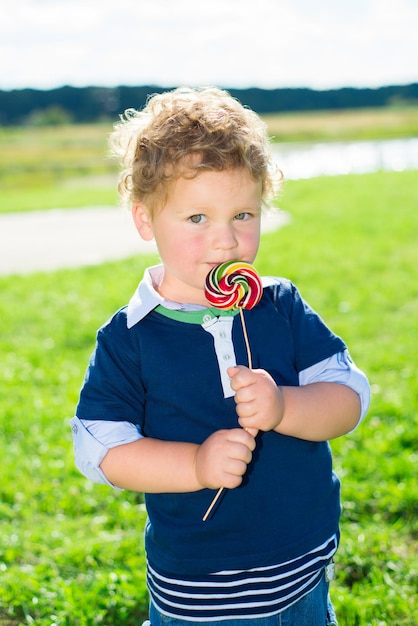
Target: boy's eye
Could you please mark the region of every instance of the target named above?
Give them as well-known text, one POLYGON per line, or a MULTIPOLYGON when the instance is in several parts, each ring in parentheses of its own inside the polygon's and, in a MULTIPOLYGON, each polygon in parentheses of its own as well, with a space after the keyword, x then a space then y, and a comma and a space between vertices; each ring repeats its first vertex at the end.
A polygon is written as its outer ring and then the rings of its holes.
POLYGON ((235 220, 242 221, 248 219, 250 216, 251 215, 247 212, 243 212, 238 214, 234 217, 235 220))
POLYGON ((206 217, 202 214, 197 214, 189 217, 189 221, 195 224, 200 224, 206 221, 206 217))

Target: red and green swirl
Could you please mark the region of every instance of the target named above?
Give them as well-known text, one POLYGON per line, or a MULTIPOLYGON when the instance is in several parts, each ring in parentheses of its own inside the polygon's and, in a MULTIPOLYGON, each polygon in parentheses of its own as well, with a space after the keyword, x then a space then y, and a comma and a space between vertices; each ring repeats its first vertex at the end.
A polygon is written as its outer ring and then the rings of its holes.
POLYGON ((230 261, 218 265, 211 270, 207 276, 205 286, 205 297, 212 306, 222 309, 251 309, 258 303, 261 298, 263 289, 261 279, 255 269, 251 264, 240 261, 230 261))

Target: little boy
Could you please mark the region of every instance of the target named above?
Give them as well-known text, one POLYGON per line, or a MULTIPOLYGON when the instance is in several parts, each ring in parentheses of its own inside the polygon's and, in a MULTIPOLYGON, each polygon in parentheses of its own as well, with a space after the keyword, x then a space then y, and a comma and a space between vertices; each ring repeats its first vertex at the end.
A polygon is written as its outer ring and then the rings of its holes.
POLYGON ((273 187, 267 132, 259 117, 219 89, 180 89, 152 97, 142 112, 129 110, 112 135, 111 145, 124 168, 119 187, 124 202, 130 205, 137 230, 144 241, 155 238, 162 264, 148 269, 129 305, 122 308, 100 329, 72 424, 78 468, 85 476, 116 488, 144 492, 148 515, 145 536, 151 625, 170 624, 295 624, 302 626, 337 623, 328 595, 330 565, 339 541, 339 481, 333 472, 328 440, 352 431, 367 411, 370 393, 367 380, 351 361, 344 342, 327 328, 319 316, 304 302, 295 286, 284 278, 265 278, 262 300, 244 314, 251 345, 252 369, 248 364, 240 316, 209 307, 204 291, 205 277, 214 266, 234 259, 253 264, 259 247, 261 210, 273 187), (202 519, 218 488, 226 488, 207 521, 202 519))

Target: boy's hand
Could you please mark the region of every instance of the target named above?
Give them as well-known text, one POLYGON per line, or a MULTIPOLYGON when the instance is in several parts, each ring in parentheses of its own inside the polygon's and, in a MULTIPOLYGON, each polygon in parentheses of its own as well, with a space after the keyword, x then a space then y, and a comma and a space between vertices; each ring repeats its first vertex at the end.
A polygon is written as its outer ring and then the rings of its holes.
POLYGON ((203 488, 217 489, 221 487, 232 489, 239 486, 252 458, 252 452, 255 448, 255 437, 249 432, 239 428, 234 429, 220 430, 215 432, 199 446, 195 458, 195 470, 197 479, 203 488))
POLYGON ((228 369, 228 374, 231 378, 231 386, 235 393, 236 410, 239 418, 239 423, 243 429, 255 429, 266 431, 275 429, 280 423, 283 418, 284 410, 284 404, 282 392, 269 373, 264 370, 260 369, 251 370, 244 366, 236 366, 228 369))

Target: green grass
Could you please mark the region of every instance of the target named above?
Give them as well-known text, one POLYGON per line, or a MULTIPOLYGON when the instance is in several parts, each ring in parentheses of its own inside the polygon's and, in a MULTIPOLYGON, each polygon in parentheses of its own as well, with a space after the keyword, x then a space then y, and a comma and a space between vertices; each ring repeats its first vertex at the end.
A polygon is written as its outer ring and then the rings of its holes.
POLYGON ((266 115, 264 118, 275 141, 339 141, 391 139, 396 138, 418 136, 418 106, 398 107, 391 107, 303 112, 294 112, 272 115, 266 115))
POLYGON ((29 127, 9 128, 0 128, 0 183, 2 190, 0 201, 0 212, 7 212, 79 207, 95 205, 116 204, 117 200, 116 182, 117 178, 116 164, 107 157, 107 135, 112 131, 112 125, 95 124, 97 125, 73 125, 61 127, 51 127, 33 128, 29 127))
MULTIPOLYGON (((415 364, 418 329, 418 248, 416 244, 418 180, 415 172, 324 178, 287 183, 278 205, 291 214, 291 223, 275 233, 265 234, 256 264, 260 272, 289 276, 298 285, 306 299, 322 314, 326 322, 347 341, 354 359, 368 373, 374 394, 368 417, 356 432, 332 442, 335 465, 343 483, 342 539, 337 561, 337 579, 331 590, 341 626, 411 626, 417 623, 416 594, 416 459, 418 387, 415 364)), ((0 626, 35 624, 39 626, 137 625, 147 615, 142 535, 145 518, 141 495, 119 492, 87 482, 74 468, 68 419, 72 415, 97 327, 118 307, 129 298, 146 265, 155 259, 141 257, 95 267, 0 279, 0 346, 2 357, 2 375, 0 381, 0 442, 3 449, 0 492, 0 626)))

